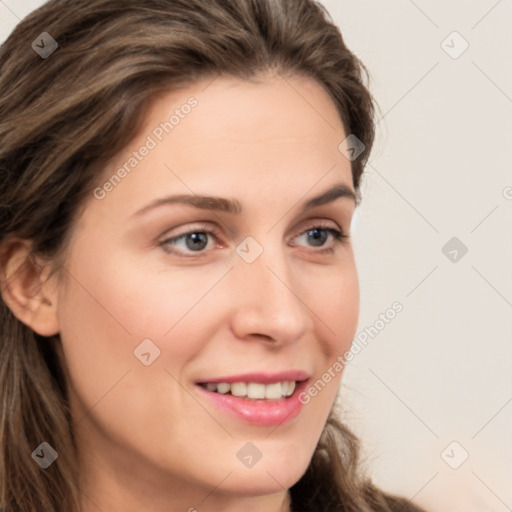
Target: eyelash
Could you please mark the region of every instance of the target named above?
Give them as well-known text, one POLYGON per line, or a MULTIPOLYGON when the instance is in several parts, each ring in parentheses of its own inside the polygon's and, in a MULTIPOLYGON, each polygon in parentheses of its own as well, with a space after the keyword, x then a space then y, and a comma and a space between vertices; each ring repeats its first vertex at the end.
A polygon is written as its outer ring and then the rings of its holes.
MULTIPOLYGON (((211 235, 215 238, 219 238, 221 233, 216 229, 204 226, 199 226, 195 228, 174 237, 165 239, 157 244, 162 247, 163 247, 166 252, 179 255, 179 256, 187 258, 198 258, 205 254, 205 250, 197 251, 191 251, 197 254, 193 256, 187 256, 179 251, 171 250, 167 247, 172 243, 187 237, 189 234, 202 233, 211 235)), ((329 254, 333 253, 339 244, 346 244, 350 236, 341 231, 330 226, 326 226, 321 224, 316 224, 307 228, 298 235, 299 236, 306 234, 310 231, 317 230, 327 231, 333 238, 333 243, 330 247, 318 250, 313 250, 314 253, 325 254, 329 254)))

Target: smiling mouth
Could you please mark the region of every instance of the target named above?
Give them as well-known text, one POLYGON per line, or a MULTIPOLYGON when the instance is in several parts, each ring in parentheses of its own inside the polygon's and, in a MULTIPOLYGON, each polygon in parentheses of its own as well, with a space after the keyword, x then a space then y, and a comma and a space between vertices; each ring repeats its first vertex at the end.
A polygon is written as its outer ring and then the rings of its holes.
POLYGON ((283 381, 274 383, 267 384, 252 382, 239 382, 227 383, 223 382, 215 383, 198 383, 198 385, 212 392, 224 395, 230 395, 251 400, 279 400, 290 397, 294 393, 297 383, 294 381, 283 381))

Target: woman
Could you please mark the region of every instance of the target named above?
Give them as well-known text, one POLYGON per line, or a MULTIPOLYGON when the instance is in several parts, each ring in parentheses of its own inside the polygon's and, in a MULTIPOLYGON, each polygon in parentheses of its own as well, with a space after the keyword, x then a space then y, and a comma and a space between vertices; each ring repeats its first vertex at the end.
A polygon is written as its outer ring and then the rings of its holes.
POLYGON ((374 139, 373 100, 363 82, 364 67, 349 50, 322 8, 311 0, 85 0, 78 2, 52 0, 23 20, 0 49, 1 303, 1 508, 4 512, 51 511, 368 511, 415 510, 407 501, 384 494, 359 472, 357 439, 338 421, 333 407, 343 368, 338 358, 348 350, 357 326, 359 303, 357 274, 349 234, 351 219, 358 203, 360 179, 374 139))

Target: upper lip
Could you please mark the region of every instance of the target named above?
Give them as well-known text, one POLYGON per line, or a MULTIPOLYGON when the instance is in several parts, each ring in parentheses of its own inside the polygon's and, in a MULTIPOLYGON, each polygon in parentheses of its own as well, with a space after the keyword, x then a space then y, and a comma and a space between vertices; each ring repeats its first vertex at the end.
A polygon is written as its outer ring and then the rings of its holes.
POLYGON ((291 370, 274 373, 254 372, 237 375, 217 377, 202 379, 196 381, 196 384, 217 383, 253 382, 256 383, 269 384, 286 381, 300 381, 307 380, 310 376, 307 372, 300 370, 291 370))

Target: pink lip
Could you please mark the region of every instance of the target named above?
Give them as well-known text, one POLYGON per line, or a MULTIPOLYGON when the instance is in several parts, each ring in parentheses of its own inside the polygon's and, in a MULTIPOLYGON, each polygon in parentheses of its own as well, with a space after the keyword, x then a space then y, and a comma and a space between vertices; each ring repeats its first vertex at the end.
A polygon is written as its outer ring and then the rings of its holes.
MULTIPOLYGON (((241 420, 252 425, 269 426, 274 426, 286 424, 295 418, 300 414, 303 405, 299 399, 300 394, 306 389, 309 379, 297 383, 293 394, 289 397, 276 400, 259 399, 255 400, 227 395, 209 391, 205 388, 199 385, 195 386, 198 391, 205 399, 216 407, 241 420)), ((254 382, 269 383, 276 382, 275 376, 265 376, 262 374, 248 374, 230 378, 232 382, 242 382, 247 381, 254 382), (266 380, 255 380, 254 377, 259 375, 259 379, 268 379, 266 380)), ((296 379, 291 378, 289 373, 279 374, 277 381, 287 380, 291 381, 296 379), (286 378, 281 377, 285 374, 286 378)), ((208 382, 231 382, 222 379, 208 382)))
POLYGON ((307 379, 310 377, 308 373, 298 370, 291 370, 293 371, 288 371, 276 373, 248 373, 240 375, 232 376, 217 377, 209 379, 203 379, 196 381, 196 384, 217 383, 251 382, 269 384, 286 381, 302 381, 307 379))

